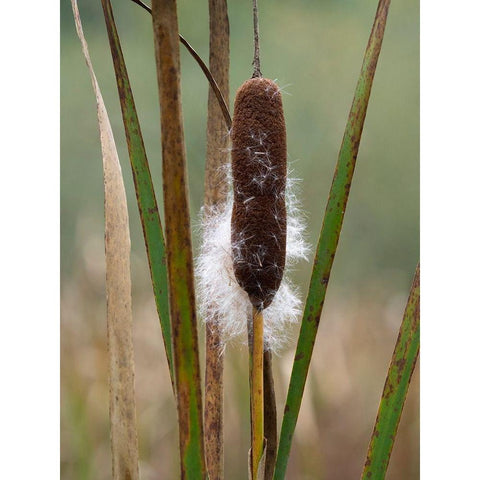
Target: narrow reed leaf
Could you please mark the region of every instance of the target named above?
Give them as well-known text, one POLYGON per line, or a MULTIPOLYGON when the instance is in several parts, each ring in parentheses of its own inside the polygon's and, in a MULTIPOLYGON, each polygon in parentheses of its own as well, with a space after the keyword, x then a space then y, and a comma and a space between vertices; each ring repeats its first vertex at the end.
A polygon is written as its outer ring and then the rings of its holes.
MULTIPOLYGON (((217 322, 211 322, 206 327, 205 401, 204 413, 206 466, 210 480, 223 480, 224 475, 223 401, 224 389, 223 377, 224 359, 220 330, 217 322)), ((221 108, 214 90, 210 86, 208 96, 207 137, 207 150, 205 172, 205 179, 204 214, 209 214, 209 210, 214 209, 226 201, 228 180, 224 166, 228 163, 228 147, 229 143, 228 132, 230 126, 225 123, 221 108)), ((226 0, 209 0, 209 65, 211 74, 215 78, 224 98, 229 102, 229 65, 230 61, 229 32, 229 22, 226 0)))
POLYGON ((176 0, 154 0, 152 4, 153 30, 161 115, 161 132, 163 179, 170 312, 172 321, 173 344, 179 430, 181 479, 206 479, 203 430, 202 400, 195 305, 192 250, 187 185, 186 159, 181 102, 179 44, 176 0))
POLYGON ((362 480, 372 479, 383 480, 387 470, 393 446, 411 378, 415 367, 419 352, 420 332, 420 266, 417 265, 409 296, 390 365, 382 395, 374 428, 370 442, 362 476, 362 480))
POLYGON ((134 374, 134 361, 132 331, 133 326, 132 311, 130 265, 130 239, 127 203, 121 168, 109 119, 91 62, 86 41, 84 37, 80 16, 76 0, 72 0, 72 5, 76 27, 95 92, 103 161, 104 182, 106 281, 108 349, 109 355, 109 388, 112 465, 113 480, 138 480, 138 450, 135 403, 134 374))
POLYGON ((168 307, 168 289, 165 247, 161 222, 140 126, 127 71, 115 23, 110 0, 102 0, 104 14, 115 72, 130 160, 136 193, 137 202, 141 220, 156 306, 161 326, 170 373, 172 385, 174 384, 173 355, 171 333, 171 326, 168 307))
MULTIPOLYGON (((208 93, 207 132, 207 145, 205 171, 205 185, 204 202, 207 209, 224 203, 227 197, 228 185, 227 173, 224 167, 229 161, 228 149, 229 141, 228 131, 231 125, 227 124, 223 116, 221 107, 213 90, 211 84, 208 93)), ((223 96, 228 104, 229 100, 229 74, 230 54, 229 21, 226 0, 209 0, 209 14, 210 18, 209 25, 210 30, 209 51, 209 64, 211 75, 215 78, 223 96)))
POLYGON ((330 192, 317 249, 294 361, 283 418, 274 477, 275 480, 285 479, 286 470, 294 432, 299 412, 307 376, 331 270, 339 239, 358 152, 369 99, 377 63, 381 48, 389 8, 390 0, 380 0, 364 58, 352 105, 346 127, 330 192))

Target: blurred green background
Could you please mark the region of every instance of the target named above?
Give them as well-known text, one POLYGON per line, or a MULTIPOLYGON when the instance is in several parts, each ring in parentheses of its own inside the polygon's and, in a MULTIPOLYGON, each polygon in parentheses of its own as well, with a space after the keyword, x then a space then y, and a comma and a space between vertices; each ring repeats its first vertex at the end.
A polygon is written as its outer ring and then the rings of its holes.
MULTIPOLYGON (((360 476, 383 385, 419 253, 419 1, 392 2, 349 201, 287 473, 289 479, 353 480, 360 476)), ((61 0, 61 470, 64 480, 110 479, 110 462, 104 273, 102 163, 93 91, 74 27, 69 0, 61 0)), ((275 78, 288 94, 283 96, 287 127, 289 156, 295 175, 301 179, 301 199, 308 217, 309 241, 316 244, 348 112, 376 8, 377 0, 337 0, 285 1, 259 0, 262 72, 266 77, 275 78)), ((78 0, 91 57, 110 117, 122 163, 130 210, 137 403, 142 480, 178 478, 176 417, 162 340, 154 305, 112 65, 100 0, 78 0)), ((159 111, 151 23, 149 15, 129 0, 112 0, 158 197, 161 201, 161 159, 159 139, 159 111)), ((198 243, 198 213, 202 202, 206 128, 207 82, 194 60, 182 49, 182 91, 195 249, 198 243)), ((247 358, 243 347, 231 347, 226 351, 225 392, 225 470, 227 479, 247 479, 246 463, 249 439, 247 358)), ((414 375, 387 477, 391 480, 419 479, 419 400, 417 371, 414 375)), ((230 1, 231 45, 231 105, 235 90, 251 75, 252 45, 251 1, 230 1)), ((204 59, 208 60, 208 2, 178 1, 180 31, 204 59)), ((280 423, 295 346, 295 341, 274 361, 280 423)), ((295 271, 295 281, 305 295, 312 265, 305 262, 295 271)), ((200 330, 203 359, 203 326, 200 330)))

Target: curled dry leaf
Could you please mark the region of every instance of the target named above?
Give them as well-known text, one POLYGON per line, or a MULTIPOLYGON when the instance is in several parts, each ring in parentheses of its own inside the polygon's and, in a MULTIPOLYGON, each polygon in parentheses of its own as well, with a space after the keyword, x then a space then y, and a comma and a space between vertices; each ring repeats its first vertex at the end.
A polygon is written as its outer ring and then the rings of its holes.
POLYGON ((83 31, 76 0, 71 0, 77 31, 91 78, 96 98, 103 162, 105 201, 105 243, 106 267, 107 324, 110 370, 110 414, 113 480, 139 479, 138 466, 138 449, 135 408, 131 294, 130 261, 130 239, 126 198, 121 169, 111 127, 98 83, 95 76, 83 31))

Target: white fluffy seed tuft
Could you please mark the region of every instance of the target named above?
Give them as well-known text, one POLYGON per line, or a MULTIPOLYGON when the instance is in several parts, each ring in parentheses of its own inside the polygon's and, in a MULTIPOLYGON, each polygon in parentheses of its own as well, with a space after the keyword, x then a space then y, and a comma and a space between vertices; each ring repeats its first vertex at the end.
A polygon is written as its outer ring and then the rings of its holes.
MULTIPOLYGON (((197 294, 200 313, 206 325, 216 323, 221 331, 223 349, 229 342, 237 340, 247 344, 247 323, 252 314, 252 306, 247 294, 237 283, 233 269, 231 235, 231 221, 233 201, 233 196, 230 192, 225 203, 217 208, 202 209, 201 216, 202 242, 195 269, 197 286, 197 294)), ((289 281, 288 274, 294 264, 301 260, 307 260, 310 248, 304 240, 305 220, 294 192, 297 181, 288 175, 285 195, 287 211, 287 230, 286 263, 281 285, 269 307, 264 310, 264 341, 265 349, 277 353, 283 348, 289 339, 290 326, 296 322, 303 311, 298 291, 289 281)))

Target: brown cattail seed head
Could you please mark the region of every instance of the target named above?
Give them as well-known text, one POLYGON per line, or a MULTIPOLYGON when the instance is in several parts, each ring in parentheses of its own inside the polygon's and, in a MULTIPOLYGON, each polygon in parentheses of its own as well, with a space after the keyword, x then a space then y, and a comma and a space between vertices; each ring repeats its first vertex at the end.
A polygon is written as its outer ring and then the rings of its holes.
POLYGON ((272 301, 281 283, 285 262, 286 240, 286 217, 285 194, 287 168, 286 131, 280 90, 273 81, 262 78, 252 78, 244 83, 238 90, 235 101, 231 135, 232 143, 232 167, 234 198, 231 228, 234 271, 239 285, 245 290, 254 306, 261 309, 268 307, 272 301))

